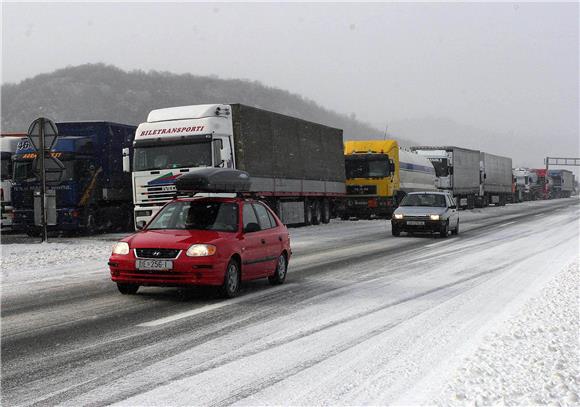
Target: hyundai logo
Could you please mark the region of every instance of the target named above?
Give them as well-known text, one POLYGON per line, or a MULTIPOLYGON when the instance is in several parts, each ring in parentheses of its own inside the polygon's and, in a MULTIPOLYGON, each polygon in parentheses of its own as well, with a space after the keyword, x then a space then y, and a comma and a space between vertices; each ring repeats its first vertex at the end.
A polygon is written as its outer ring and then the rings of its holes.
POLYGON ((161 256, 161 252, 159 251, 155 251, 151 254, 155 257, 157 257, 161 256))

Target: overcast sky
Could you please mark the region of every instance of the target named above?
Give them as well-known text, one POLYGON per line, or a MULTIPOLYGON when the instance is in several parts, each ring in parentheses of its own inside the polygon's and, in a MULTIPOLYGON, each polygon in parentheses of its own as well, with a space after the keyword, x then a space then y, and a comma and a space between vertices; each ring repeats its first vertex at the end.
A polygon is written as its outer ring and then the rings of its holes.
POLYGON ((463 3, 459 4, 409 3, 240 4, 160 3, 30 4, 2 3, 2 82, 15 82, 66 66, 100 61, 125 69, 158 70, 254 80, 300 94, 330 109, 355 116, 379 128, 408 119, 434 118, 449 119, 463 125, 511 137, 532 149, 536 161, 547 155, 579 155, 579 8, 577 3, 463 3))

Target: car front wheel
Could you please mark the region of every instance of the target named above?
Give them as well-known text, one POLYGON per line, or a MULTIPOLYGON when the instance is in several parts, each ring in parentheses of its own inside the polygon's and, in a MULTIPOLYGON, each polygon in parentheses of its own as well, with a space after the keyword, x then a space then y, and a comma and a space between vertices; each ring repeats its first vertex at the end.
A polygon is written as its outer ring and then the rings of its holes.
POLYGON ((139 288, 139 285, 133 284, 125 284, 117 283, 117 287, 120 293, 124 295, 132 295, 136 294, 139 288))
POLYGON ((278 258, 276 267, 275 271, 273 275, 268 277, 269 284, 276 285, 282 284, 285 280, 287 272, 287 262, 285 254, 281 254, 278 258))
POLYGON ((456 227, 452 232, 453 235, 458 235, 459 231, 459 221, 457 221, 457 223, 456 227))
POLYGON ((449 227, 448 222, 445 222, 441 227, 440 233, 440 237, 445 238, 448 236, 449 227))
POLYGON ((240 275, 238 263, 232 259, 228 264, 221 289, 222 295, 227 298, 232 298, 236 296, 239 292, 240 280, 240 275))
POLYGON ((392 228, 392 235, 396 237, 400 236, 400 229, 397 227, 393 225, 392 228))

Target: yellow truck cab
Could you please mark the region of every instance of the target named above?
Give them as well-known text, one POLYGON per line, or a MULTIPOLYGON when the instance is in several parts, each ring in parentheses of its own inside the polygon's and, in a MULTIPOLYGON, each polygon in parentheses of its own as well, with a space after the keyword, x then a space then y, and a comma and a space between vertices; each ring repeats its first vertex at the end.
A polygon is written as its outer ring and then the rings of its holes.
POLYGON ((343 221, 352 217, 362 218, 381 217, 390 217, 400 201, 406 193, 415 191, 436 190, 435 183, 435 172, 430 160, 417 154, 400 148, 397 140, 355 140, 345 142, 346 197, 338 211, 343 221))

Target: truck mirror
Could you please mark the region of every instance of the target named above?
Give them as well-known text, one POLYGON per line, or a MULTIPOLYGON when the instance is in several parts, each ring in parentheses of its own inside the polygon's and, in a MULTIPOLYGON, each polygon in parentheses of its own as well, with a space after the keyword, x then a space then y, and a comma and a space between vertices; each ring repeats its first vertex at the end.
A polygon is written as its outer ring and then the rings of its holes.
POLYGON ((122 153, 122 162, 123 172, 129 173, 131 172, 130 157, 130 149, 128 148, 123 148, 122 153))

